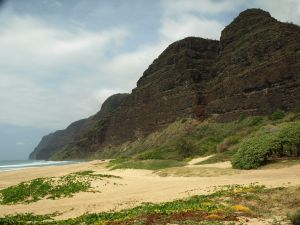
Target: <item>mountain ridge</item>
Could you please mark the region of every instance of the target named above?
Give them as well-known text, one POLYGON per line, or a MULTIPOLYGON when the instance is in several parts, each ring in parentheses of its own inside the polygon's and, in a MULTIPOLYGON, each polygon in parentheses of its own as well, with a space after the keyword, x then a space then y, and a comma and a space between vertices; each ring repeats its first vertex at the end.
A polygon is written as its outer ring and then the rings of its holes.
POLYGON ((145 71, 142 76, 137 82, 137 87, 133 89, 131 94, 116 95, 109 97, 95 116, 75 122, 66 129, 44 137, 39 144, 31 154, 29 158, 38 159, 61 158, 66 159, 87 157, 110 145, 115 146, 138 139, 160 129, 181 118, 190 117, 200 119, 211 117, 219 121, 230 121, 241 116, 262 115, 270 114, 278 109, 289 111, 298 108, 300 104, 300 26, 279 22, 267 12, 260 9, 249 9, 240 13, 222 32, 220 41, 206 39, 195 37, 189 37, 173 43, 162 52, 145 71))

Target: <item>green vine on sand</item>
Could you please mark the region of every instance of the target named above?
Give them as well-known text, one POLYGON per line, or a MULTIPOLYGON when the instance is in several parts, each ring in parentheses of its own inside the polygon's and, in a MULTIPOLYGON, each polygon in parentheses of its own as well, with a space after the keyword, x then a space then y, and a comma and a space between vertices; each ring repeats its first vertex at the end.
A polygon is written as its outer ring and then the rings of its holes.
POLYGON ((76 193, 81 192, 85 192, 94 191, 91 185, 92 181, 97 179, 101 180, 111 178, 119 178, 121 177, 111 175, 101 174, 95 174, 94 171, 88 170, 73 173, 57 178, 53 177, 47 178, 38 178, 28 181, 19 183, 18 185, 13 186, 0 190, 0 204, 7 205, 11 204, 24 203, 28 203, 35 202, 44 198, 51 199, 55 199, 67 197, 72 197, 76 193))

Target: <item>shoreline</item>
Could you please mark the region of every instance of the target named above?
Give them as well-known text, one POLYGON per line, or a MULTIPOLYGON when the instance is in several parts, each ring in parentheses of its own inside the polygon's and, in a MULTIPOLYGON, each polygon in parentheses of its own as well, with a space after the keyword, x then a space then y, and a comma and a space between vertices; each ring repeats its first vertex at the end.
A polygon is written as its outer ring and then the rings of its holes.
MULTIPOLYGON (((162 177, 152 171, 148 170, 120 169, 111 171, 106 168, 107 161, 95 160, 74 164, 33 168, 27 168, 23 170, 7 171, 0 174, 0 189, 15 185, 21 182, 30 180, 41 177, 57 177, 80 171, 88 170, 92 170, 98 173, 119 176, 123 179, 113 179, 108 182, 103 180, 93 181, 92 186, 96 188, 97 192, 81 192, 76 194, 70 198, 64 198, 55 200, 45 199, 28 204, 0 205, 0 216, 11 215, 19 213, 49 214, 57 211, 62 214, 55 219, 64 219, 77 217, 85 213, 95 213, 112 210, 116 211, 127 208, 131 208, 145 202, 160 203, 188 197, 193 195, 206 194, 213 190, 215 187, 234 184, 249 184, 257 182, 268 187, 291 186, 296 186, 300 185, 300 165, 295 165, 278 169, 271 169, 240 171, 235 174, 220 174, 213 176, 192 176, 188 177, 178 176, 170 176, 162 177)), ((192 166, 184 167, 183 168, 199 170, 205 169, 204 165, 191 167, 192 166)), ((214 164, 210 164, 208 168, 213 168, 214 164)), ((216 164, 215 166, 225 167, 224 165, 216 164)), ((230 168, 218 168, 221 170, 230 168)))
POLYGON ((10 164, 4 165, 0 165, 0 173, 3 172, 14 171, 28 169, 39 168, 53 166, 59 166, 75 164, 86 162, 88 161, 54 161, 48 160, 50 161, 44 160, 4 160, 2 161, 0 161, 0 163, 4 161, 8 162, 16 162, 24 161, 24 164, 20 163, 10 164))

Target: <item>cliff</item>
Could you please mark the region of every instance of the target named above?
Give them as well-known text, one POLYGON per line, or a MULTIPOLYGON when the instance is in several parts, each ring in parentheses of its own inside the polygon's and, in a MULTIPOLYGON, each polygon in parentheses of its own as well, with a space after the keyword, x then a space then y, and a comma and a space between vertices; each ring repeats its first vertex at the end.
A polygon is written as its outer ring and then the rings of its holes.
POLYGON ((220 51, 216 61, 215 66, 212 72, 214 77, 207 86, 207 115, 215 114, 219 118, 224 121, 231 120, 242 115, 262 115, 269 114, 277 109, 288 110, 299 107, 300 103, 300 27, 292 24, 282 23, 277 21, 264 11, 255 9, 251 9, 243 12, 229 25, 222 32, 220 43, 220 51))
POLYGON ((73 123, 66 130, 58 131, 43 138, 30 157, 35 159, 64 158, 78 158, 87 157, 96 152, 101 154, 102 150, 108 146, 114 146, 135 140, 162 128, 180 118, 191 117, 200 119, 212 117, 220 121, 229 121, 244 115, 263 115, 271 113, 277 109, 292 110, 300 107, 300 26, 279 22, 271 17, 269 13, 259 9, 250 9, 243 12, 230 24, 222 31, 220 41, 191 37, 173 43, 153 62, 138 81, 137 86, 130 95, 118 95, 118 100, 113 101, 116 96, 110 97, 102 106, 100 112, 90 118, 73 123))
POLYGON ((34 159, 49 159, 50 157, 59 158, 63 157, 64 158, 85 158, 87 153, 83 151, 79 148, 78 142, 83 141, 81 137, 88 134, 86 133, 93 131, 101 119, 105 119, 119 107, 126 98, 127 98, 128 94, 117 94, 110 97, 103 103, 101 108, 99 112, 93 116, 88 118, 77 121, 68 126, 65 130, 60 130, 43 137, 41 141, 38 145, 30 155, 29 158, 34 159))

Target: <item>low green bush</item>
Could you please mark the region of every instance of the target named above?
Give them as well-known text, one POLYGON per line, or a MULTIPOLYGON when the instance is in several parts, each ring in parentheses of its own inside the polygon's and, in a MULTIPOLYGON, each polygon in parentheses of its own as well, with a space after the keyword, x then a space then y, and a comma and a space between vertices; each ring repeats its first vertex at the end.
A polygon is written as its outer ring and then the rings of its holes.
POLYGON ((223 140, 218 138, 218 137, 209 136, 205 138, 204 138, 200 141, 198 145, 200 150, 200 154, 198 155, 203 155, 208 154, 215 153, 217 149, 217 147, 223 140))
POLYGON ((274 112, 269 116, 269 119, 275 121, 275 120, 279 120, 283 118, 284 118, 285 114, 285 112, 281 110, 278 110, 274 112))
POLYGON ((281 146, 277 143, 272 135, 261 135, 249 139, 245 141, 241 144, 239 149, 237 153, 233 156, 232 164, 233 168, 244 169, 251 169, 256 168, 266 163, 269 155, 272 150, 275 150, 281 146))
POLYGON ((253 136, 242 141, 237 152, 233 157, 232 164, 234 168, 243 169, 250 169, 257 168, 262 165, 266 163, 271 156, 275 156, 279 157, 284 156, 299 156, 300 134, 300 120, 295 122, 283 123, 275 127, 268 129, 268 127, 264 127, 257 132, 253 136))
POLYGON ((260 116, 253 116, 255 117, 250 117, 249 120, 248 125, 251 126, 256 126, 262 124, 262 123, 264 120, 264 118, 260 116))
POLYGON ((176 148, 178 151, 179 155, 183 158, 191 157, 191 156, 195 155, 196 150, 197 151, 196 147, 192 141, 186 138, 183 137, 179 139, 176 144, 176 148))
POLYGON ((300 121, 294 121, 296 122, 285 123, 280 126, 280 129, 276 135, 281 144, 281 148, 277 151, 273 153, 277 154, 279 156, 300 156, 300 121))
POLYGON ((230 150, 231 147, 236 144, 240 141, 240 138, 241 137, 233 135, 235 136, 229 136, 229 137, 224 139, 222 143, 217 146, 217 152, 220 153, 230 150))

